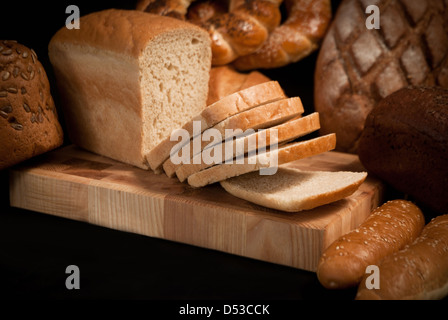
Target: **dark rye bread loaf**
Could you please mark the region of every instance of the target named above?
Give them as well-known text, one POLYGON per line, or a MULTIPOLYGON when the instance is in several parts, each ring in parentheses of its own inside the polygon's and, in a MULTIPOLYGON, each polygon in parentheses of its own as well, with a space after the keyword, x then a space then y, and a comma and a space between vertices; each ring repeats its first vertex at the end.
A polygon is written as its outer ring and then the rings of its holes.
POLYGON ((337 150, 355 153, 367 115, 380 100, 398 89, 411 85, 440 86, 448 88, 448 2, 441 0, 344 0, 338 8, 334 19, 320 50, 315 73, 315 108, 321 117, 321 134, 336 133, 338 142, 337 150), (366 29, 366 19, 371 15, 365 13, 366 7, 372 4, 377 5, 380 11, 380 29, 366 29))
POLYGON ((381 101, 368 116, 365 124, 365 128, 360 140, 358 153, 362 163, 368 171, 378 176, 400 191, 411 196, 418 202, 439 213, 448 213, 448 195, 447 191, 448 179, 448 89, 438 88, 408 87, 399 90, 381 101))
POLYGON ((63 142, 63 132, 59 122, 56 110, 50 91, 50 85, 46 73, 35 52, 31 49, 14 41, 0 40, 0 170, 60 146, 63 142))

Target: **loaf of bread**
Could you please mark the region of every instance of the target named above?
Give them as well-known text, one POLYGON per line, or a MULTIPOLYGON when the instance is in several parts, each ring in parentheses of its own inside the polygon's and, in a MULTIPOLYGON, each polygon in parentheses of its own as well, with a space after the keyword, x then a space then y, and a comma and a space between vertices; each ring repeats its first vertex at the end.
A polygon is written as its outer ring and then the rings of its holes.
POLYGON ((318 279, 323 286, 330 289, 339 289, 357 286, 360 282, 366 271, 367 266, 376 264, 384 257, 403 248, 411 243, 420 235, 425 223, 423 214, 419 207, 411 202, 403 200, 393 200, 387 202, 373 211, 359 227, 342 236, 325 249, 318 264, 317 273, 318 279))
POLYGON ((367 176, 367 172, 352 172, 340 171, 336 172, 314 171, 304 171, 293 168, 284 167, 280 167, 277 173, 273 175, 266 175, 260 176, 259 172, 253 172, 240 176, 228 179, 220 182, 221 186, 229 193, 239 198, 270 208, 287 212, 295 212, 312 209, 344 198, 349 196, 355 192, 363 182, 367 176))
POLYGON ((380 0, 372 2, 359 0, 343 0, 338 8, 334 19, 324 39, 319 53, 315 71, 315 109, 321 116, 321 133, 326 134, 330 132, 336 133, 338 140, 337 150, 356 153, 359 141, 367 115, 381 99, 401 88, 411 85, 439 86, 448 87, 448 8, 447 2, 426 0, 419 1, 409 0, 380 0), (366 20, 374 13, 366 14, 365 10, 370 3, 379 7, 379 29, 367 29, 366 20))
POLYGON ((147 13, 135 10, 122 10, 111 9, 92 13, 80 18, 80 29, 61 28, 52 38, 49 45, 49 56, 54 69, 66 119, 69 136, 73 143, 93 152, 145 169, 149 168, 146 156, 156 145, 171 134, 172 130, 179 127, 205 108, 208 92, 208 86, 211 63, 211 51, 209 35, 203 29, 181 20, 147 13))
POLYGON ((63 132, 58 118, 57 111, 50 90, 50 86, 47 75, 34 50, 12 40, 0 40, 0 47, 0 170, 4 169, 18 163, 58 147, 63 143, 63 132))
POLYGON ((420 236, 411 244, 407 247, 386 257, 378 263, 379 277, 379 288, 366 288, 368 274, 365 275, 360 284, 356 297, 357 300, 430 300, 441 299, 448 295, 448 215, 446 214, 437 217, 430 221, 423 229, 420 236))
POLYGON ((361 137, 358 151, 360 160, 366 169, 382 179, 398 190, 412 197, 418 204, 441 214, 448 212, 447 180, 448 172, 448 89, 439 88, 407 87, 392 94, 382 100, 367 118, 364 131, 361 137))

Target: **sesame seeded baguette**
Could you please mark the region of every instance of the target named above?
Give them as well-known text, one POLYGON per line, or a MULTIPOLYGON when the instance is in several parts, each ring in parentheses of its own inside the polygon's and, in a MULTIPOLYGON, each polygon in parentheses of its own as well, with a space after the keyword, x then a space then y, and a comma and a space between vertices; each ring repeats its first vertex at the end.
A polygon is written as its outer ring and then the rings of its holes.
POLYGON ((448 213, 432 219, 423 229, 420 235, 414 242, 404 249, 387 256, 378 265, 380 272, 380 285, 379 289, 367 289, 365 285, 366 279, 364 277, 360 284, 356 297, 357 300, 429 300, 441 299, 448 295, 448 213))
MULTIPOLYGON (((199 151, 200 152, 209 145, 216 145, 224 140, 233 136, 233 130, 237 130, 241 132, 236 134, 236 136, 243 134, 243 132, 249 129, 257 130, 267 128, 284 122, 301 115, 304 111, 303 106, 299 97, 284 99, 259 106, 237 114, 222 121, 212 127, 220 133, 222 139, 218 141, 200 141, 201 147, 199 151), (226 130, 232 130, 227 133, 226 130)), ((170 177, 174 177, 176 171, 182 164, 174 164, 169 157, 163 164, 164 172, 170 177)), ((190 152, 189 158, 192 159, 196 154, 194 153, 193 140, 178 152, 190 152)), ((197 137, 199 140, 201 137, 197 137)))
MULTIPOLYGON (((231 94, 208 106, 190 120, 185 123, 181 128, 193 136, 193 124, 196 120, 201 123, 201 130, 203 131, 213 126, 231 116, 241 112, 263 104, 286 98, 285 94, 277 81, 271 81, 262 83, 231 94)), ((171 141, 169 136, 147 153, 146 159, 151 169, 155 171, 160 171, 163 164, 169 157, 171 152, 178 151, 173 149, 176 145, 180 148, 177 141, 171 141)))
POLYGON ((213 166, 207 169, 198 172, 188 177, 188 184, 194 187, 202 187, 213 183, 218 182, 247 173, 270 167, 275 167, 279 165, 318 154, 334 149, 336 142, 336 137, 334 133, 305 141, 290 143, 279 148, 262 154, 257 154, 249 157, 245 156, 243 163, 222 164, 213 166))
MULTIPOLYGON (((223 158, 223 162, 229 159, 233 159, 240 156, 260 148, 261 148, 271 145, 271 136, 270 134, 272 129, 277 130, 277 140, 278 144, 295 139, 315 131, 319 129, 319 116, 316 112, 307 116, 295 118, 276 126, 270 128, 261 132, 256 132, 250 135, 239 138, 231 141, 236 145, 232 148, 232 152, 226 158, 226 145, 228 142, 221 144, 223 158), (256 141, 252 147, 252 149, 248 141, 256 141), (242 145, 240 154, 240 145, 242 145)), ((205 163, 202 158, 202 154, 195 155, 190 164, 184 164, 179 166, 176 171, 176 175, 181 182, 184 182, 190 175, 215 165, 205 163)))
POLYGON ((318 264, 317 277, 323 286, 330 289, 339 289, 357 286, 365 274, 367 266, 378 264, 380 260, 388 255, 401 249, 416 239, 422 231, 424 224, 424 216, 420 209, 411 202, 403 200, 392 200, 375 209, 359 227, 342 236, 334 242, 324 251, 318 264))

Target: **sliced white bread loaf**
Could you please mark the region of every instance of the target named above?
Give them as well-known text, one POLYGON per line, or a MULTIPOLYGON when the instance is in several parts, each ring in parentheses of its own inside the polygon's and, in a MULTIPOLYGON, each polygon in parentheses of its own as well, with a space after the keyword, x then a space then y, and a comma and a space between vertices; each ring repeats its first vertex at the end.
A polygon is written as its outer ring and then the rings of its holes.
MULTIPOLYGON (((219 144, 224 140, 234 136, 241 136, 246 130, 251 129, 255 130, 267 128, 284 122, 301 115, 304 111, 302 103, 299 97, 284 99, 255 107, 246 111, 241 112, 226 119, 220 122, 211 128, 215 130, 220 135, 221 139, 214 141, 218 137, 213 136, 212 142, 198 136, 177 152, 182 154, 187 153, 190 160, 198 153, 208 146, 219 144), (200 140, 197 144, 201 148, 194 148, 196 138, 200 140), (196 153, 193 152, 197 149, 196 153)), ((164 172, 170 177, 174 177, 176 170, 183 164, 174 164, 169 157, 163 164, 164 172)))
POLYGON ((314 171, 304 171, 294 168, 280 167, 278 171, 275 175, 261 175, 257 172, 253 172, 219 182, 227 192, 237 197, 265 207, 288 212, 296 212, 315 208, 347 197, 354 193, 364 181, 367 176, 367 172, 348 172, 342 171, 336 172, 314 171))
POLYGON ((211 59, 210 39, 208 33, 194 25, 174 18, 164 17, 134 10, 119 10, 111 9, 95 12, 80 18, 80 29, 70 29, 63 27, 54 35, 49 44, 49 56, 54 70, 62 101, 62 106, 69 136, 72 142, 86 149, 111 158, 143 168, 149 169, 145 155, 163 140, 171 134, 172 130, 179 127, 206 107, 211 59))
MULTIPOLYGON (((222 164, 227 160, 236 158, 260 148, 266 147, 275 142, 281 144, 299 138, 320 129, 319 116, 316 112, 309 115, 292 119, 286 122, 262 131, 259 131, 249 135, 228 141, 228 140, 221 144, 222 164), (276 130, 277 135, 272 137, 273 141, 271 141, 271 134, 272 130, 276 130)), ((183 183, 190 175, 220 163, 207 163, 203 160, 202 153, 194 156, 190 164, 184 164, 179 166, 176 171, 177 178, 183 183)), ((215 147, 208 147, 205 151, 215 147)))
MULTIPOLYGON (((268 81, 231 94, 208 106, 195 116, 185 122, 177 127, 187 131, 193 139, 193 126, 196 121, 201 122, 201 132, 234 115, 258 106, 267 103, 286 98, 285 94, 277 81, 268 81)), ((172 141, 169 135, 146 155, 147 160, 151 168, 155 171, 160 171, 164 162, 169 158, 170 154, 178 151, 183 146, 176 141, 172 141)))
POLYGON ((328 151, 333 150, 336 144, 336 138, 335 134, 330 134, 305 141, 290 143, 273 150, 268 151, 264 153, 243 157, 241 162, 234 162, 230 164, 226 163, 214 166, 190 175, 187 180, 190 185, 194 187, 201 187, 233 177, 266 168, 276 169, 279 165, 328 151))

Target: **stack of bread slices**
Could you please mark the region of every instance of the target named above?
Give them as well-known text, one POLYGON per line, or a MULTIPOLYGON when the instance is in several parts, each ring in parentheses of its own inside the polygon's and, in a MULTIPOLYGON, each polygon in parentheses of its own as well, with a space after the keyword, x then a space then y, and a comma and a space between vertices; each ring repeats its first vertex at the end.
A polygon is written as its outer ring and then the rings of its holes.
POLYGON ((277 81, 267 81, 228 95, 207 107, 198 115, 190 120, 150 151, 147 157, 148 165, 156 172, 163 172, 170 177, 176 177, 182 182, 186 182, 193 187, 201 187, 218 182, 230 193, 238 197, 269 207, 285 211, 297 211, 308 209, 346 197, 355 191, 366 177, 366 173, 346 172, 306 172, 281 166, 288 163, 332 150, 336 144, 336 137, 334 133, 307 139, 306 136, 320 129, 319 116, 317 112, 304 116, 304 110, 300 97, 287 97, 277 81))

